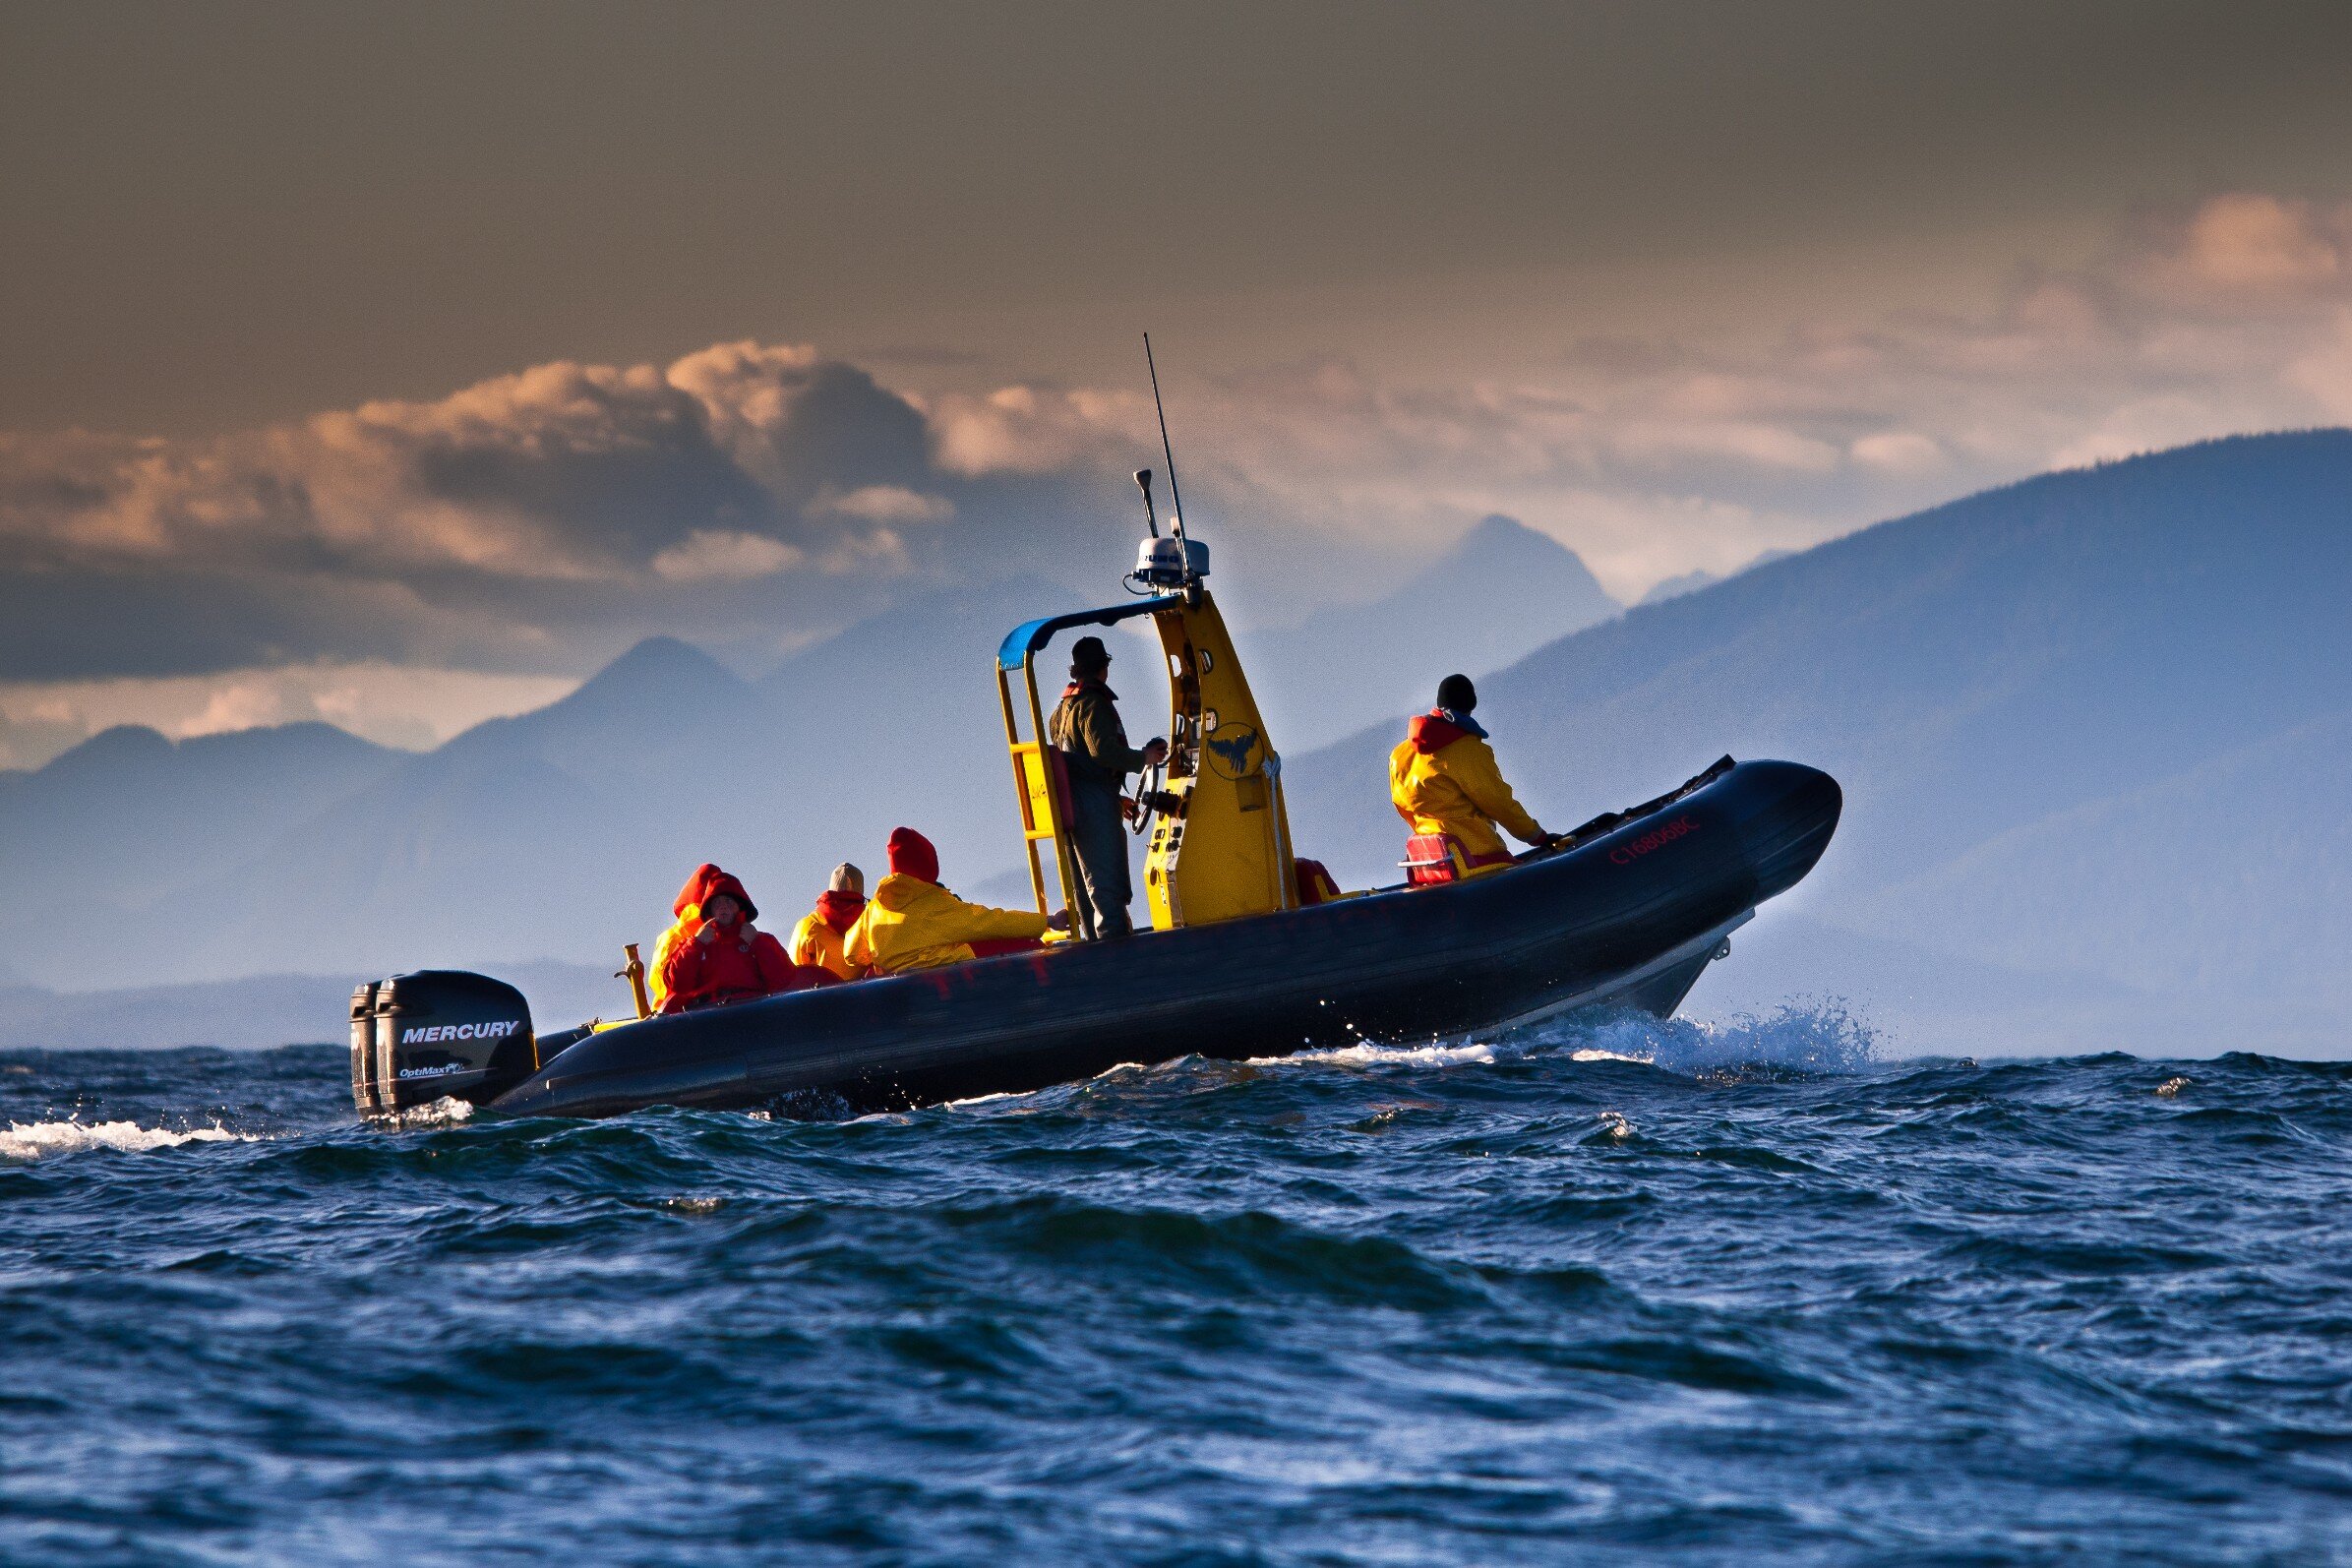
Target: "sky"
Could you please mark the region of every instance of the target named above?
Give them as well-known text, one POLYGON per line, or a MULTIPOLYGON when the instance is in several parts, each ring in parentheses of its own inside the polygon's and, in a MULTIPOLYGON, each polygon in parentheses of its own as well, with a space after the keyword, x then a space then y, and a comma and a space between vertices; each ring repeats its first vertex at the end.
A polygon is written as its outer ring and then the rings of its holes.
POLYGON ((643 634, 679 633, 754 674, 827 632, 953 575, 1027 571, 1109 591, 1139 520, 1123 475, 1158 456, 1138 336, 1154 333, 1191 508, 1247 618, 1273 623, 1392 587, 1482 514, 1503 511, 1574 547, 1619 598, 2034 472, 2229 432, 2352 422, 2352 9, 2338 5, 1673 4, 1485 6, 91 5, 0 8, 0 763, 29 766, 105 723, 137 719, 181 734, 314 716, 409 747, 555 694, 643 634))

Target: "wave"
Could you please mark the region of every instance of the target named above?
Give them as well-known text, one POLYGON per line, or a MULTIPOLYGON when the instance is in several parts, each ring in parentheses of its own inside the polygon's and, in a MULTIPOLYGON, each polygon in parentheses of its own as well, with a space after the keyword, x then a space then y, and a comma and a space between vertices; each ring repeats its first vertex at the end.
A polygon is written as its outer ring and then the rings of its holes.
POLYGON ((1263 1067, 1297 1063, 1324 1063, 1348 1066, 1411 1066, 1443 1067, 1467 1064, 1491 1064, 1497 1059, 1494 1045, 1475 1040, 1435 1041, 1421 1045, 1378 1045, 1367 1042, 1344 1047, 1302 1051, 1287 1056, 1248 1058, 1247 1065, 1263 1067))
POLYGON ((1116 1081, 1152 1080, 1212 1070, 1293 1070, 1322 1068, 1445 1070, 1558 1054, 1579 1064, 1619 1063, 1653 1067, 1687 1076, 1715 1076, 1751 1070, 1837 1073, 1862 1072, 1881 1061, 1877 1033, 1841 1001, 1797 1000, 1785 1003, 1766 1018, 1743 1014, 1718 1023, 1610 1011, 1572 1014, 1498 1034, 1476 1034, 1409 1043, 1358 1043, 1247 1058, 1220 1069, 1210 1058, 1192 1055, 1155 1064, 1121 1062, 1081 1085, 1065 1085, 1026 1094, 989 1094, 954 1102, 951 1110, 988 1112, 1009 1105, 1022 1106, 1116 1081))
POLYGON ((1687 1075, 1756 1069, 1840 1073, 1862 1071, 1881 1061, 1877 1032, 1840 1000, 1786 1001, 1767 1017, 1744 1014, 1717 1022, 1627 1013, 1574 1015, 1535 1026, 1519 1038, 1531 1047, 1565 1050, 1574 1061, 1585 1062, 1618 1061, 1646 1064, 1687 1075))
POLYGON ((452 1096, 445 1096, 435 1101, 374 1117, 375 1124, 386 1130, 409 1130, 455 1125, 466 1121, 474 1116, 475 1106, 452 1096))
POLYGON ((108 1149, 120 1152, 144 1152, 197 1143, 261 1141, 256 1135, 237 1133, 215 1125, 182 1130, 143 1126, 129 1119, 90 1123, 70 1119, 60 1121, 13 1122, 0 1135, 0 1159, 23 1162, 96 1149, 108 1149))
POLYGON ((1802 999, 1786 1002, 1767 1017, 1744 1014, 1717 1022, 1620 1012, 1571 1014, 1497 1035, 1473 1035, 1413 1045, 1360 1045, 1300 1052, 1285 1057, 1255 1058, 1248 1064, 1325 1063, 1346 1066, 1414 1066, 1437 1068, 1492 1064, 1498 1060, 1558 1052, 1579 1063, 1615 1062, 1654 1066, 1688 1076, 1754 1068, 1839 1073, 1863 1071, 1881 1061, 1878 1033, 1842 1001, 1802 999))

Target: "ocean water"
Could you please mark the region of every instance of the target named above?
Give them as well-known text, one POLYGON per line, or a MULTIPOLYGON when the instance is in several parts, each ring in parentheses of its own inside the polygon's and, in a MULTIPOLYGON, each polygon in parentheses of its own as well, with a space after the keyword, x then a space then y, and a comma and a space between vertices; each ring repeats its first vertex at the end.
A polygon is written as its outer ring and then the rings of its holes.
POLYGON ((0 1558, 12 1563, 807 1563, 2322 1562, 2352 1554, 2352 1067, 2266 1059, 1876 1060, 1867 1029, 1830 1009, 1729 1027, 1572 1019, 1520 1038, 1232 1065, 1193 1059, 1033 1094, 853 1121, 654 1112, 599 1123, 433 1116, 397 1132, 356 1125, 340 1051, 16 1054, 0 1058, 0 1558))

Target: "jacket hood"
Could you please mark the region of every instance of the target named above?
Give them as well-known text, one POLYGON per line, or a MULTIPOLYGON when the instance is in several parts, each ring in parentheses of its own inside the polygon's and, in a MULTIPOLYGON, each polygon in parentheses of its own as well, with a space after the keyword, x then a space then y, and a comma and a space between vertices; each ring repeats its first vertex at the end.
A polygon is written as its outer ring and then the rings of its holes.
POLYGON ((743 920, 749 922, 757 919, 757 910, 742 883, 732 874, 711 867, 712 875, 706 879, 697 903, 703 904, 721 895, 732 897, 743 906, 743 920))
POLYGON ((901 826, 893 830, 887 842, 887 859, 892 874, 910 875, 935 884, 938 879, 938 860, 935 848, 927 837, 912 828, 901 826))
POLYGON ((1455 742, 1478 732, 1435 711, 1416 716, 1409 724, 1408 739, 1419 754, 1432 755, 1455 742))
POLYGON ((819 895, 815 907, 815 913, 820 921, 838 934, 845 935, 865 907, 867 900, 861 895, 839 890, 829 890, 819 895))
POLYGON ((924 899, 942 891, 935 881, 900 872, 893 872, 882 878, 872 896, 873 903, 893 914, 902 914, 924 899))
POLYGON ((686 880, 673 904, 673 916, 684 918, 690 909, 698 906, 707 894, 708 883, 712 878, 726 875, 716 864, 702 863, 686 880))

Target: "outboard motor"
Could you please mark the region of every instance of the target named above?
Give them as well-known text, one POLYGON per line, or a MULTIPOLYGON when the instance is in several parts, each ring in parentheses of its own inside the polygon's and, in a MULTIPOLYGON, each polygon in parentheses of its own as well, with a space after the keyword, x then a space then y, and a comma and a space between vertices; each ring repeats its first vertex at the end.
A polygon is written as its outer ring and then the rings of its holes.
POLYGON ((514 987, 480 974, 456 971, 420 971, 357 987, 350 1007, 354 1104, 363 1116, 385 1116, 450 1096, 477 1104, 488 1102, 527 1078, 538 1066, 537 1045, 526 1001, 514 987))

